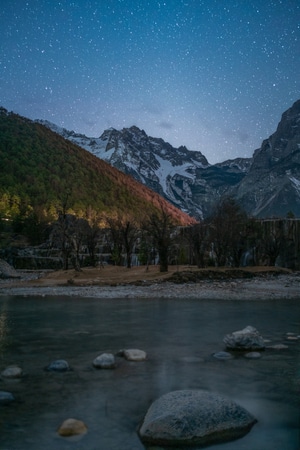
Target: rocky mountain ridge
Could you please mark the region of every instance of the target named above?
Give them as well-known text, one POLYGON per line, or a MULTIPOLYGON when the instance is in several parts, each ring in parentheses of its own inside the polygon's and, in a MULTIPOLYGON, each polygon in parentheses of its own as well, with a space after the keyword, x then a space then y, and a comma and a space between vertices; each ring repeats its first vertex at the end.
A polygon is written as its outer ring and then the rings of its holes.
POLYGON ((218 200, 224 195, 230 195, 237 199, 249 214, 256 217, 268 217, 273 216, 282 217, 291 212, 296 216, 300 216, 300 171, 299 166, 300 154, 300 100, 284 113, 275 133, 263 142, 260 149, 255 150, 252 158, 238 158, 211 165, 201 152, 188 150, 184 145, 176 149, 162 139, 151 137, 135 126, 118 131, 114 127, 104 131, 99 138, 91 138, 59 127, 49 122, 39 121, 52 130, 85 149, 157 192, 180 209, 198 219, 207 218, 218 200))

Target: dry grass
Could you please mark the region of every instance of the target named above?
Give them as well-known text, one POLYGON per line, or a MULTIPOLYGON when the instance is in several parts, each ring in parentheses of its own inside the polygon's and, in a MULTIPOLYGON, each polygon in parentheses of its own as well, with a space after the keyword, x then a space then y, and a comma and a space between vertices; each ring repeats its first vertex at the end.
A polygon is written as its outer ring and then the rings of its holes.
POLYGON ((145 266, 133 267, 130 270, 124 267, 112 266, 109 265, 102 268, 85 268, 78 272, 72 269, 67 271, 62 270, 49 273, 41 278, 27 282, 26 284, 38 286, 57 286, 61 285, 94 286, 108 285, 113 286, 129 284, 149 284, 169 280, 177 283, 181 283, 206 279, 222 279, 245 278, 268 275, 286 274, 291 272, 291 270, 274 267, 266 267, 228 268, 212 268, 200 269, 195 266, 169 266, 169 271, 166 273, 161 273, 158 266, 150 266, 147 270, 145 266))

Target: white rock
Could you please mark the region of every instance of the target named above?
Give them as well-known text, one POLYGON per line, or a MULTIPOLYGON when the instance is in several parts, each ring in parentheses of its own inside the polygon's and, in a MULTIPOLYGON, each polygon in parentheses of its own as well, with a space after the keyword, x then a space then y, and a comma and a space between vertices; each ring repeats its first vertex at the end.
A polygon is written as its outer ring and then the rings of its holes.
POLYGON ((136 349, 125 349, 124 352, 124 356, 126 360, 131 361, 142 361, 146 360, 147 356, 146 352, 142 350, 136 349))

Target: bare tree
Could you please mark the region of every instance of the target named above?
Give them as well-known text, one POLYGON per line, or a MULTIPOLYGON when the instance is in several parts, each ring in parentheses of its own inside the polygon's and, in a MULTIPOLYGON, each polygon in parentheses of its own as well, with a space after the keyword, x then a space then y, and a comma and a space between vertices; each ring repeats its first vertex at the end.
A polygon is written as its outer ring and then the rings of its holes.
POLYGON ((199 268, 204 267, 205 265, 205 254, 207 247, 207 227, 203 221, 189 227, 185 231, 185 237, 190 250, 190 263, 196 263, 199 268))
POLYGON ((283 221, 281 220, 271 220, 269 221, 263 221, 262 224, 263 229, 262 238, 262 250, 263 254, 267 260, 268 265, 275 266, 276 260, 279 255, 282 248, 285 240, 284 236, 283 221))
POLYGON ((109 231, 112 239, 113 245, 113 249, 112 253, 115 259, 116 264, 120 266, 122 259, 122 250, 126 255, 126 264, 127 268, 131 268, 132 264, 132 256, 133 250, 138 238, 139 232, 139 228, 136 221, 129 216, 123 216, 119 215, 113 218, 114 217, 107 218, 107 222, 109 227, 109 231))
POLYGON ((148 217, 144 221, 143 225, 143 229, 147 231, 152 238, 155 245, 157 249, 159 257, 160 268, 160 272, 168 272, 168 263, 169 253, 172 242, 172 233, 175 229, 175 225, 174 221, 172 217, 167 211, 163 205, 161 205, 161 209, 156 212, 150 213, 148 217))
POLYGON ((100 228, 101 216, 90 209, 87 209, 87 219, 86 238, 86 242, 89 254, 90 259, 90 263, 92 266, 96 266, 96 248, 101 235, 103 232, 100 228))
POLYGON ((236 267, 239 266, 241 256, 244 249, 242 243, 242 232, 244 229, 244 225, 247 219, 246 213, 241 208, 235 200, 230 197, 226 197, 219 203, 209 221, 210 238, 213 244, 213 248, 216 258, 217 265, 220 266, 231 264, 236 267))

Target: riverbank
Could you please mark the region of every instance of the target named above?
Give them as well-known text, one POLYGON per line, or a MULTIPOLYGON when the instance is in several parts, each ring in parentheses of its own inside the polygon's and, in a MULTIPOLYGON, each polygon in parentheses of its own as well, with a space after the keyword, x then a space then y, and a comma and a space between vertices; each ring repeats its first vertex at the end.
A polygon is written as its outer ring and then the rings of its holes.
POLYGON ((68 296, 102 298, 172 298, 195 299, 248 300, 283 299, 300 298, 300 272, 293 272, 286 269, 265 267, 236 269, 220 268, 200 269, 189 266, 171 266, 168 273, 160 274, 158 266, 150 266, 147 271, 144 267, 135 267, 128 269, 123 267, 107 266, 103 268, 85 268, 80 273, 73 270, 52 272, 18 272, 19 278, 0 280, 0 296, 68 296))

